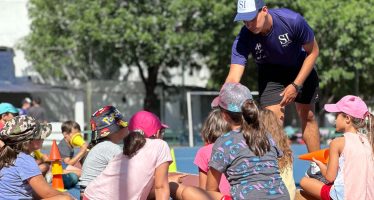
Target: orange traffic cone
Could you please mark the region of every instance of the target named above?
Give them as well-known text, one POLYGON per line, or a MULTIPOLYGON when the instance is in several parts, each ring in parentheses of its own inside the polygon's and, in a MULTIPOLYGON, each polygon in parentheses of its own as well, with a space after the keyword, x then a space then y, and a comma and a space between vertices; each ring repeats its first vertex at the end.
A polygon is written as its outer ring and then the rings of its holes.
POLYGON ((52 146, 49 159, 52 161, 52 165, 51 170, 53 176, 52 181, 52 187, 60 191, 65 191, 64 186, 62 175, 63 174, 63 170, 61 162, 61 158, 59 150, 55 140, 53 140, 52 146))
POLYGON ((315 158, 315 159, 320 161, 325 164, 327 164, 329 157, 329 149, 324 149, 320 150, 312 152, 305 154, 299 156, 299 159, 313 161, 312 157, 313 158, 315 158))
POLYGON ((52 187, 60 191, 65 191, 63 181, 62 174, 58 174, 60 175, 53 175, 52 183, 52 187))
POLYGON ((56 140, 53 140, 52 146, 50 151, 50 155, 49 159, 52 161, 57 160, 61 160, 61 156, 57 145, 56 140))

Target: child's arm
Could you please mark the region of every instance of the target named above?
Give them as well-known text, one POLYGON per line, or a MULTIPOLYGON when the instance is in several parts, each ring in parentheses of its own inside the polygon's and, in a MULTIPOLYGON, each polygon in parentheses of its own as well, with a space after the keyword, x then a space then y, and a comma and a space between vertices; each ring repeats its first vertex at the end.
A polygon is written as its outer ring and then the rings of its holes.
POLYGON ((80 151, 72 158, 67 157, 63 159, 64 162, 69 165, 74 165, 78 162, 86 155, 87 151, 88 144, 86 143, 84 144, 80 147, 80 151))
POLYGON ((339 164, 339 158, 344 148, 344 137, 334 139, 330 144, 329 153, 329 160, 327 166, 321 162, 317 160, 313 159, 317 164, 320 167, 322 175, 327 179, 330 183, 335 181, 338 172, 339 164))
POLYGON ((155 195, 157 200, 169 200, 170 196, 170 191, 168 179, 168 174, 169 162, 164 162, 156 168, 155 173, 155 181, 154 185, 155 191, 155 195))
POLYGON ((207 173, 202 170, 199 168, 199 187, 202 189, 206 190, 207 177, 207 173))
POLYGON ((222 174, 222 173, 211 167, 210 166, 207 177, 206 189, 207 191, 214 200, 220 200, 223 196, 219 191, 219 185, 222 174))
POLYGON ((54 189, 47 183, 42 175, 37 175, 28 179, 29 184, 33 190, 36 195, 42 199, 54 197, 60 197, 60 198, 65 200, 72 199, 68 194, 65 194, 54 189))

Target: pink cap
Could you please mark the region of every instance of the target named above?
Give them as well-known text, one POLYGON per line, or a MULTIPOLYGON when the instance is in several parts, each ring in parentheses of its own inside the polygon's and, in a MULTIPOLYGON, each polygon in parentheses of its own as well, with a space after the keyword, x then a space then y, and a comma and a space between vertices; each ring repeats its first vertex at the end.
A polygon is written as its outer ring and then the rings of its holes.
POLYGON ((148 138, 156 134, 158 130, 162 129, 163 128, 168 128, 168 126, 164 124, 162 124, 157 116, 150 112, 146 111, 139 111, 132 116, 129 122, 128 130, 130 131, 141 130, 144 132, 146 138, 148 138))
POLYGON ((351 95, 346 95, 348 96, 345 96, 335 104, 326 104, 324 107, 327 112, 331 112, 335 113, 338 112, 342 112, 356 118, 363 119, 365 118, 368 112, 368 108, 364 101, 359 97, 351 95))

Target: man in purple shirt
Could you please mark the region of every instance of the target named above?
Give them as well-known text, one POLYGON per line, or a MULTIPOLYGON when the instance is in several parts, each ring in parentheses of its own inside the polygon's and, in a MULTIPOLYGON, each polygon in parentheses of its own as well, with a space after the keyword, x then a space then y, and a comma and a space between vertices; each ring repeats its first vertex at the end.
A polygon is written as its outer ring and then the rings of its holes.
POLYGON ((313 31, 301 15, 293 11, 286 9, 268 9, 263 0, 238 0, 238 10, 234 21, 243 21, 244 25, 233 43, 230 70, 225 82, 239 82, 243 74, 249 54, 253 57, 258 68, 259 76, 258 84, 259 82, 260 103, 262 107, 273 111, 282 121, 284 118, 284 107, 290 103, 295 102, 297 111, 300 117, 304 141, 305 141, 309 152, 320 149, 320 144, 318 126, 314 116, 314 105, 318 97, 317 92, 319 83, 317 73, 314 68, 319 52, 318 45, 314 37, 313 31))

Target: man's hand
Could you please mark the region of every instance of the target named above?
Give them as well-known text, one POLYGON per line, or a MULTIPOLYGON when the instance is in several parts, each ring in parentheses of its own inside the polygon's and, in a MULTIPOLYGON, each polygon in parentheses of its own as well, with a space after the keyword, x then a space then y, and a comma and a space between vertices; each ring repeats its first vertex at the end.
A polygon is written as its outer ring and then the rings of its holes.
POLYGON ((283 96, 283 98, 281 102, 280 101, 280 106, 283 107, 293 102, 295 99, 298 93, 295 87, 291 84, 290 83, 280 95, 281 96, 283 96))

